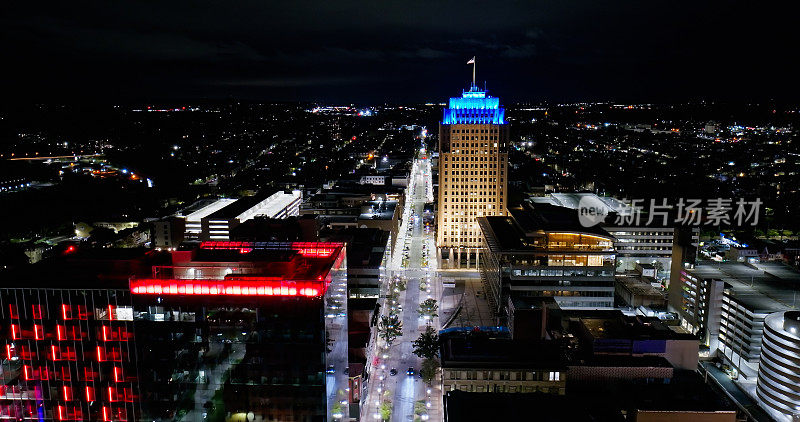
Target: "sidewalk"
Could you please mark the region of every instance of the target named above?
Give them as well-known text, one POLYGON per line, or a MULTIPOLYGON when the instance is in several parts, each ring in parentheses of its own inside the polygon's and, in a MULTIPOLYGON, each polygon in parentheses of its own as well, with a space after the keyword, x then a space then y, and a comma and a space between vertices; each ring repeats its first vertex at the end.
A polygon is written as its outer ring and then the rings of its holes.
MULTIPOLYGON (((414 213, 421 216, 427 199, 425 184, 431 183, 429 169, 427 177, 422 177, 424 168, 429 168, 429 163, 418 160, 415 165, 407 195, 407 200, 395 250, 395 256, 391 257, 388 274, 394 274, 406 280, 406 290, 399 292, 398 302, 403 308, 397 313, 403 323, 403 333, 387 351, 382 340, 378 340, 374 359, 369 363, 371 376, 368 385, 362 415, 362 421, 380 421, 379 407, 385 392, 389 390, 392 404, 392 420, 405 422, 415 420, 414 408, 417 401, 428 402, 427 388, 418 375, 422 359, 412 354, 413 343, 427 326, 417 313, 420 302, 428 298, 428 292, 419 290, 419 280, 430 280, 430 296, 439 301, 441 313, 441 285, 435 275, 437 266, 433 233, 425 233, 422 219, 413 220, 414 213), (428 268, 422 268, 423 257, 422 244, 427 244, 428 268), (402 253, 407 243, 409 247, 409 258, 403 266, 402 253), (410 366, 416 373, 411 377, 405 373, 410 366), (396 376, 389 375, 392 368, 398 369, 396 376)), ((432 387, 427 421, 443 421, 440 387, 432 387)), ((381 315, 387 315, 390 307, 385 298, 381 299, 381 315)), ((436 329, 439 325, 439 318, 435 318, 430 322, 436 329)), ((439 385, 440 381, 434 381, 434 385, 439 385)), ((389 275, 387 283, 392 279, 389 275)))

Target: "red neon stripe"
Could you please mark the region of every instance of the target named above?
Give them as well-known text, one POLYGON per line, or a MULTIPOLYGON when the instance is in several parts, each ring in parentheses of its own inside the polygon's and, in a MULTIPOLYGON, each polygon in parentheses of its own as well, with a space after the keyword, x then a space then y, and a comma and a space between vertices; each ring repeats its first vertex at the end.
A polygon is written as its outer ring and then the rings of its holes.
POLYGON ((184 295, 225 295, 248 296, 303 296, 310 297, 324 294, 325 282, 300 281, 296 282, 288 281, 276 281, 272 278, 263 278, 253 277, 246 280, 183 280, 161 279, 142 279, 132 280, 130 286, 132 294, 184 295))

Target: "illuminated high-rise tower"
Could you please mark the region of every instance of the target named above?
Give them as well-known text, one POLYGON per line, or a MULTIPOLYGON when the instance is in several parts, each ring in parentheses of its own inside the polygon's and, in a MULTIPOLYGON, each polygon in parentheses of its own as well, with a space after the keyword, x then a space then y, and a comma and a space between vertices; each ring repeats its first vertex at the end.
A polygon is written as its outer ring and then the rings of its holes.
POLYGON ((507 186, 507 145, 509 137, 508 125, 505 119, 505 109, 500 106, 499 99, 488 95, 486 91, 477 88, 473 78, 472 86, 459 97, 450 98, 448 106, 444 111, 439 132, 439 184, 437 226, 437 245, 446 259, 449 255, 454 259, 471 261, 481 244, 481 232, 476 222, 476 216, 506 216, 507 186))

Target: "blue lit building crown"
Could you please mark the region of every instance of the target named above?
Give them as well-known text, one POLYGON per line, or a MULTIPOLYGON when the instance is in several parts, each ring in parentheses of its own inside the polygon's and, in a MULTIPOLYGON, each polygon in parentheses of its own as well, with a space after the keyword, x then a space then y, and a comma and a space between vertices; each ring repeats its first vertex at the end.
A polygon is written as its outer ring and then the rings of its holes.
POLYGON ((488 96, 485 91, 480 91, 475 88, 462 92, 462 97, 454 97, 450 98, 448 107, 444 109, 442 124, 506 124, 504 117, 505 109, 499 106, 499 98, 488 96))

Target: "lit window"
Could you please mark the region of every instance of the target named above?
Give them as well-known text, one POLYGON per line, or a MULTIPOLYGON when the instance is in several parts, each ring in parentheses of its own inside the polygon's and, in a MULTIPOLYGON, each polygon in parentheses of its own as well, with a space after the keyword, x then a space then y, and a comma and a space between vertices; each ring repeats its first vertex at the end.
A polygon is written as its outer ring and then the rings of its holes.
POLYGON ((34 324, 34 336, 35 340, 44 340, 44 329, 42 325, 40 324, 34 324))

